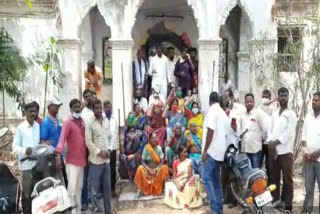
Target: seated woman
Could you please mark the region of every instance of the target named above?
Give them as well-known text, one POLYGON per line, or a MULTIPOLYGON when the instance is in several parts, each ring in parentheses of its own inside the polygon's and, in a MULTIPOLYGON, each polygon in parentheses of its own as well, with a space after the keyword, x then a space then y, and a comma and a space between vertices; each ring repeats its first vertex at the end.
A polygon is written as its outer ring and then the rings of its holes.
POLYGON ((122 179, 128 179, 133 180, 138 167, 141 163, 141 154, 139 138, 136 133, 134 127, 128 127, 126 136, 125 136, 123 145, 121 145, 119 159, 120 165, 118 169, 119 174, 122 179))
POLYGON ((198 129, 197 132, 197 136, 201 139, 202 139, 203 129, 203 115, 200 111, 200 106, 198 102, 194 101, 193 101, 191 111, 190 110, 188 107, 189 103, 193 100, 191 99, 188 99, 185 103, 185 115, 187 116, 188 120, 187 129, 191 130, 190 129, 190 124, 194 122, 198 129))
POLYGON ((182 124, 178 123, 174 126, 172 133, 172 136, 167 140, 165 150, 165 155, 167 163, 170 169, 172 169, 172 165, 174 160, 174 158, 178 156, 178 148, 181 146, 185 146, 187 141, 185 136, 184 136, 182 124))
POLYGON ((176 209, 191 208, 195 208, 201 206, 203 203, 202 198, 200 194, 200 179, 198 175, 192 175, 192 161, 187 158, 188 154, 187 151, 188 151, 187 147, 179 147, 178 151, 179 155, 179 159, 175 160, 173 164, 173 182, 167 182, 165 186, 165 194, 164 203, 171 207, 176 209))
POLYGON ((188 157, 192 160, 193 168, 195 173, 200 175, 201 174, 202 158, 202 153, 201 140, 197 135, 197 131, 198 131, 197 127, 195 123, 191 123, 190 126, 190 130, 186 131, 185 135, 187 138, 187 145, 189 153, 188 157))
POLYGON ((155 133, 151 133, 149 140, 149 143, 145 147, 142 154, 142 164, 138 167, 134 181, 138 188, 142 193, 144 195, 161 195, 163 191, 163 187, 164 183, 168 178, 169 172, 167 165, 164 165, 164 155, 161 148, 158 144, 157 136, 155 133))
POLYGON ((143 131, 144 129, 147 125, 148 124, 147 117, 142 113, 141 108, 139 103, 135 103, 137 104, 134 104, 134 112, 129 115, 129 120, 128 118, 129 126, 133 127, 137 130, 139 130, 143 131))
POLYGON ((149 112, 148 113, 149 126, 146 127, 145 130, 147 133, 149 137, 151 133, 156 133, 158 140, 159 145, 162 149, 165 145, 164 145, 166 134, 166 127, 165 120, 162 116, 164 110, 163 107, 164 107, 162 102, 159 99, 158 102, 152 106, 149 112))

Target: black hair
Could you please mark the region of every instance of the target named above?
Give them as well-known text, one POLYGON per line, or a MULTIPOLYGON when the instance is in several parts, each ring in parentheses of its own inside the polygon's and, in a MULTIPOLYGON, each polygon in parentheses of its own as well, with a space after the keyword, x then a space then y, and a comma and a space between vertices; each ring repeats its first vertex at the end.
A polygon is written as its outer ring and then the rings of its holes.
POLYGON ((315 91, 317 92, 313 93, 313 96, 318 96, 320 99, 320 91, 315 91))
POLYGON ((196 103, 199 107, 199 105, 198 102, 192 102, 191 109, 193 108, 196 103))
POLYGON ((32 108, 36 108, 36 107, 33 102, 29 102, 31 103, 26 104, 24 108, 25 110, 26 111, 32 108))
POLYGON ((193 47, 192 47, 190 48, 189 49, 189 53, 193 52, 197 53, 197 49, 193 47))
POLYGON ((92 91, 92 95, 97 95, 96 91, 92 91))
POLYGON ((81 104, 80 100, 76 99, 72 99, 69 104, 69 107, 72 108, 75 104, 79 103, 81 106, 81 104))
POLYGON ((159 45, 156 45, 156 50, 159 49, 163 50, 163 46, 161 44, 157 44, 159 45))
POLYGON ((185 52, 188 53, 188 48, 187 47, 183 47, 181 50, 181 52, 185 52))
POLYGON ((283 87, 281 87, 280 89, 279 87, 278 94, 279 95, 281 93, 285 93, 289 94, 289 92, 287 88, 283 87))
POLYGON ((40 106, 39 105, 36 101, 32 101, 30 104, 34 105, 34 106, 38 112, 40 110, 40 106))
POLYGON ((228 88, 227 93, 229 96, 230 97, 234 97, 234 93, 233 93, 232 89, 229 89, 228 88))
POLYGON ((83 92, 83 96, 84 98, 85 94, 90 93, 92 96, 93 92, 89 89, 85 89, 83 92))
POLYGON ((171 46, 167 48, 167 51, 173 50, 175 49, 171 46))
POLYGON ((155 132, 151 132, 148 136, 148 139, 149 141, 154 133, 157 137, 157 133, 155 132))
POLYGON ((93 109, 94 109, 96 105, 102 105, 102 102, 98 99, 94 101, 92 105, 93 109))
POLYGON ((186 146, 182 145, 178 147, 178 155, 180 158, 180 155, 185 148, 188 148, 186 146))
POLYGON ((104 100, 103 106, 106 107, 108 105, 112 106, 111 101, 110 100, 106 100, 105 102, 104 100))
POLYGON ((211 92, 210 94, 210 98, 209 99, 210 103, 219 103, 219 94, 218 93, 214 91, 215 92, 211 92))
POLYGON ((137 102, 138 103, 134 103, 133 108, 134 111, 136 107, 138 104, 139 106, 141 105, 137 102))
POLYGON ((245 99, 248 97, 252 97, 254 101, 254 95, 252 93, 248 93, 245 95, 245 99))
POLYGON ((265 94, 271 97, 271 93, 270 90, 266 89, 264 89, 262 93, 263 94, 265 94))

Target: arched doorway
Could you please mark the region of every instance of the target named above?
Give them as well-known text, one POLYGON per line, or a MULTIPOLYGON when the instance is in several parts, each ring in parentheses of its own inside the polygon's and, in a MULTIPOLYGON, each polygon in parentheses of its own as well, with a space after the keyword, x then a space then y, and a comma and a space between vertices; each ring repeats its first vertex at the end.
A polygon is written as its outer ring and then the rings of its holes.
MULTIPOLYGON (((102 101, 107 100, 112 100, 112 56, 111 45, 109 41, 111 37, 111 30, 109 26, 105 22, 104 18, 101 14, 97 6, 93 6, 89 11, 83 19, 80 28, 80 38, 83 43, 82 50, 81 68, 84 70, 86 69, 88 60, 92 59, 95 61, 95 65, 101 69, 104 77, 103 86, 102 101)), ((82 84, 84 87, 84 78, 82 84)))

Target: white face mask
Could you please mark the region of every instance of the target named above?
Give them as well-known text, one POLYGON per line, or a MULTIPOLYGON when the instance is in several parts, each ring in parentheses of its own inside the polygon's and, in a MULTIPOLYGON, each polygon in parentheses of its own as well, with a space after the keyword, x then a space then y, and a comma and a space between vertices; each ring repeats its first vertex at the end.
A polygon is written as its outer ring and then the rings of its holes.
POLYGON ((192 113, 194 114, 198 114, 199 110, 198 108, 192 108, 192 113))
POLYGON ((72 112, 72 116, 76 119, 79 119, 81 116, 81 112, 79 113, 72 112))
POLYGON ((269 99, 265 98, 260 99, 262 100, 262 104, 265 105, 267 105, 269 101, 269 99))

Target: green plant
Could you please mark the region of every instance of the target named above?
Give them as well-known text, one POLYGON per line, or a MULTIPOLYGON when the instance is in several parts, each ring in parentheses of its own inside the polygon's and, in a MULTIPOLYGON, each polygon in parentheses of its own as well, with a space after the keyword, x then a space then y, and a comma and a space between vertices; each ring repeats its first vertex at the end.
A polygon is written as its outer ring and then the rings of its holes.
POLYGON ((60 59, 61 52, 57 45, 54 37, 50 37, 50 41, 46 42, 42 42, 40 49, 38 50, 32 58, 35 63, 42 67, 42 68, 45 73, 45 84, 44 105, 44 109, 43 116, 45 116, 46 102, 47 102, 48 84, 49 84, 48 79, 50 77, 52 81, 53 85, 57 86, 58 88, 59 89, 63 87, 62 80, 65 76, 65 75, 62 71, 60 63, 60 59))
POLYGON ((19 83, 24 80, 27 69, 27 64, 25 59, 20 53, 13 40, 4 28, 0 28, 0 91, 2 92, 3 104, 3 126, 5 126, 5 102, 4 98, 5 93, 11 97, 21 101, 23 103, 22 93, 19 88, 19 83))

